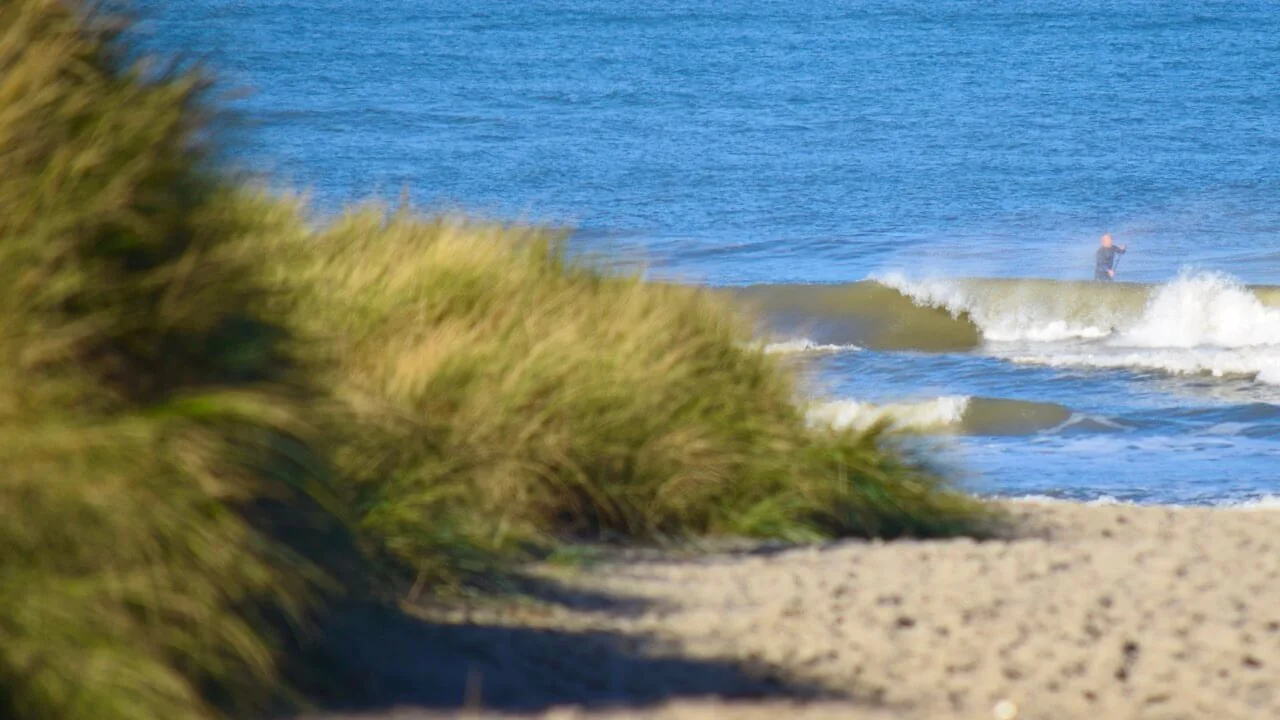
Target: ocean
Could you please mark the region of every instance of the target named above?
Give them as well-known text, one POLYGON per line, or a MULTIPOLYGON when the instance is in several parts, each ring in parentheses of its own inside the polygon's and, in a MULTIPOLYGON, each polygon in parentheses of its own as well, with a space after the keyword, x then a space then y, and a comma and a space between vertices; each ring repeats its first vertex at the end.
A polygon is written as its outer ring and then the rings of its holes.
POLYGON ((1200 505, 1274 502, 1280 492, 1280 5, 1267 1, 831 1, 401 0, 359 4, 342 0, 139 0, 147 46, 209 60, 228 87, 252 91, 232 103, 246 121, 232 136, 236 162, 283 184, 307 189, 321 215, 356 199, 411 197, 421 207, 573 226, 575 250, 643 260, 651 277, 702 283, 741 297, 768 319, 770 350, 808 359, 812 421, 862 426, 879 418, 922 431, 937 460, 974 492, 996 496, 1200 505), (1126 247, 1114 286, 1090 283, 1098 237, 1107 231, 1126 247))

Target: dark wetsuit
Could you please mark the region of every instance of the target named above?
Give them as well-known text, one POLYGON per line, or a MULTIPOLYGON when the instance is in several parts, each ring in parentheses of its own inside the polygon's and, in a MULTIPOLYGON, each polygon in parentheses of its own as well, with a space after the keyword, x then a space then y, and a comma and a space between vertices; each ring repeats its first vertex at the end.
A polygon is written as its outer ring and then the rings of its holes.
POLYGON ((1094 279, 1098 281, 1112 281, 1112 278, 1108 271, 1113 269, 1115 260, 1118 254, 1123 254, 1125 251, 1113 245, 1109 247, 1099 247, 1096 254, 1096 262, 1094 279))

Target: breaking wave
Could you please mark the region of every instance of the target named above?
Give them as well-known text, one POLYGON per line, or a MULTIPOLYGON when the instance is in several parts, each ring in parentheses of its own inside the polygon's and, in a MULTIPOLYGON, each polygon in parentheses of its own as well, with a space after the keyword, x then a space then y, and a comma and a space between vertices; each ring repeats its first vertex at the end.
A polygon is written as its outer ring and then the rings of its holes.
POLYGON ((1122 500, 1104 493, 1087 500, 1072 499, 1040 494, 1035 494, 997 498, 1006 500, 1010 502, 1038 505, 1082 504, 1092 506, 1136 505, 1131 501, 1122 500))
POLYGON ((806 338, 795 339, 768 343, 763 348, 764 352, 770 354, 792 354, 853 352, 860 350, 859 346, 851 344, 839 344, 817 343, 806 338))
POLYGON ((1280 511, 1280 496, 1268 494, 1244 499, 1225 499, 1214 502, 1173 503, 1163 502, 1124 500, 1108 494, 1102 493, 1090 499, 1080 499, 1039 494, 1033 494, 1013 496, 989 496, 993 499, 1016 503, 1040 505, 1082 504, 1092 506, 1126 506, 1157 505, 1167 507, 1211 507, 1225 510, 1273 512, 1280 511))
POLYGON ((1127 368, 1181 374, 1251 377, 1259 382, 1280 385, 1280 287, 1248 286, 1223 273, 1185 273, 1165 284, 1071 282, 1027 279, 911 279, 898 274, 845 285, 812 286, 796 285, 756 286, 735 291, 777 325, 791 329, 803 328, 814 347, 856 344, 870 349, 949 352, 978 350, 1010 361, 1061 367, 1127 368))
POLYGON ((1219 506, 1241 510, 1256 511, 1280 511, 1280 495, 1272 495, 1268 494, 1253 499, 1232 503, 1227 503, 1219 506))
POLYGON ((919 306, 943 310, 956 320, 973 324, 984 340, 999 342, 1021 341, 1048 342, 1072 339, 1095 339, 1107 336, 1126 313, 1131 313, 1143 299, 1141 290, 1136 292, 1127 287, 1116 293, 1113 286, 1105 286, 1105 296, 1098 295, 1099 286, 1074 283, 1053 283, 1047 287, 1043 281, 966 280, 911 280, 901 275, 889 275, 878 279, 881 284, 896 290, 919 306))
POLYGON ((1160 351, 1156 350, 1133 350, 1121 347, 1105 347, 1089 352, 1047 352, 1008 355, 1008 359, 1016 363, 1044 365, 1055 367, 1084 367, 1114 369, 1135 369, 1185 375, 1210 375, 1216 377, 1249 377, 1260 383, 1280 386, 1280 349, 1258 351, 1248 350, 1198 349, 1160 351))
POLYGON ((1105 420, 1084 417, 1058 404, 1006 399, 952 395, 919 401, 878 404, 853 400, 840 400, 816 404, 809 409, 808 418, 811 423, 862 430, 883 422, 893 429, 930 433, 954 433, 970 435, 1027 435, 1064 429, 1069 427, 1097 431, 1120 429, 1117 425, 1105 420))
POLYGON ((894 429, 920 431, 936 431, 958 425, 962 419, 970 401, 968 396, 944 396, 925 401, 904 403, 876 404, 853 400, 841 400, 818 404, 810 409, 808 416, 810 422, 817 424, 828 424, 835 427, 862 430, 883 422, 894 429))
POLYGON ((1280 308, 1266 304, 1256 291, 1223 274, 1184 275, 1154 290, 1138 318, 1123 322, 1101 342, 1073 348, 1052 347, 1012 353, 1008 358, 1016 362, 1061 366, 1142 369, 1177 374, 1198 374, 1253 377, 1257 382, 1280 385, 1280 308))

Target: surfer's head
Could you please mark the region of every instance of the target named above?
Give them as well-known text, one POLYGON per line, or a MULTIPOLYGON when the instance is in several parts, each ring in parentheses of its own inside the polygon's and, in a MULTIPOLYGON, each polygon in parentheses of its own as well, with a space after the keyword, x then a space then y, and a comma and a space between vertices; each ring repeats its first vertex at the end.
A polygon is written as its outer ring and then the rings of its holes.
POLYGON ((1103 247, 1111 247, 1113 242, 1112 238, 1110 234, 1104 234, 1101 236, 1100 245, 1103 247))

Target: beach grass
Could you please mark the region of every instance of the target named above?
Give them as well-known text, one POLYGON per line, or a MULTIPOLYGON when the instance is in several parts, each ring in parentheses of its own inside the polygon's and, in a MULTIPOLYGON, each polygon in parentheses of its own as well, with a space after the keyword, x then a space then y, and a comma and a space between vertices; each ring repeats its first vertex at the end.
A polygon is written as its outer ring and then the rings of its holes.
POLYGON ((368 206, 355 209, 317 233, 274 233, 264 240, 279 294, 289 298, 296 333, 330 360, 328 380, 347 415, 338 422, 340 472, 356 491, 352 501, 366 529, 420 574, 430 576, 498 555, 554 545, 559 540, 674 539, 696 535, 731 535, 804 541, 844 536, 938 535, 969 531, 983 514, 979 504, 948 489, 945 481, 881 430, 861 434, 807 425, 795 372, 755 342, 750 319, 704 289, 644 281, 639 275, 613 272, 566 252, 566 236, 554 231, 368 206))
POLYGON ((321 575, 272 525, 272 504, 287 504, 291 526, 342 527, 306 497, 325 481, 324 464, 308 434, 306 406, 315 393, 288 358, 286 325, 265 315, 265 296, 238 236, 253 219, 248 212, 226 212, 235 195, 213 171, 204 77, 133 63, 115 21, 54 0, 22 0, 0 4, 0 334, 0 625, 0 716, 16 718, 192 718, 260 710, 277 694, 278 631, 306 614, 321 575))
POLYGON ((0 716, 20 718, 204 718, 260 714, 287 695, 280 660, 328 597, 387 569, 430 593, 571 541, 655 541, 713 535, 812 540, 843 536, 941 535, 977 531, 990 516, 982 504, 951 490, 943 477, 888 435, 813 428, 805 422, 796 375, 754 341, 751 320, 702 289, 652 282, 569 255, 563 232, 365 205, 318 224, 296 200, 255 190, 217 167, 217 117, 205 75, 136 58, 122 20, 63 0, 13 0, 0 5, 0 456, 7 471, 0 483, 0 716))

